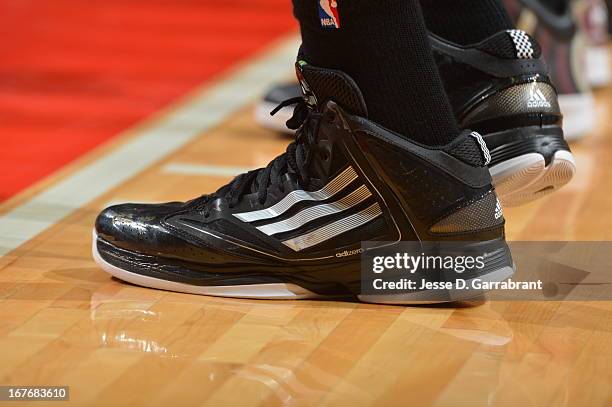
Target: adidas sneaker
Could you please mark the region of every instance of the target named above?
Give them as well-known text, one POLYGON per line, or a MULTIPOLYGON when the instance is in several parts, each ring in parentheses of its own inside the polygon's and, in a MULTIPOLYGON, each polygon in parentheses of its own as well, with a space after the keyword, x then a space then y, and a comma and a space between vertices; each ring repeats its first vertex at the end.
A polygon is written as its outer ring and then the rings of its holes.
MULTIPOLYGON (((398 295, 361 295, 360 269, 363 241, 384 242, 388 250, 404 241, 423 242, 456 242, 465 250, 485 250, 483 267, 464 276, 489 281, 502 281, 513 273, 513 264, 504 237, 504 220, 486 165, 490 157, 481 136, 468 130, 447 146, 431 148, 414 143, 368 120, 366 104, 355 82, 342 72, 318 68, 301 61, 296 68, 306 94, 297 103, 291 125, 298 128, 294 142, 265 168, 242 174, 216 192, 190 201, 161 204, 125 204, 106 208, 96 219, 92 254, 100 266, 115 277, 141 286, 189 293, 229 297, 286 299, 352 295, 370 303, 409 303, 423 300, 429 289, 418 287, 398 295)), ((445 300, 463 299, 482 294, 478 289, 453 290, 445 300)))
POLYGON ((575 163, 569 147, 564 137, 563 120, 556 90, 551 81, 538 43, 522 30, 508 30, 499 33, 475 45, 464 47, 454 44, 434 35, 430 36, 435 58, 445 86, 446 91, 459 123, 463 128, 471 128, 483 134, 492 157, 489 167, 497 191, 504 206, 518 206, 537 199, 558 189, 569 182, 575 173, 575 163))
MULTIPOLYGON (((571 180, 575 172, 574 159, 565 140, 557 92, 550 80, 537 42, 520 29, 501 32, 475 45, 464 47, 457 45, 431 34, 430 38, 435 57, 450 101, 460 125, 464 128, 470 128, 482 133, 492 156, 490 170, 499 196, 504 206, 515 206, 530 202, 561 187, 571 180)), ((281 129, 291 115, 291 108, 285 107, 272 117, 269 111, 282 100, 294 97, 300 93, 299 85, 284 85, 269 92, 259 104, 257 117, 259 122, 269 128, 281 129)))

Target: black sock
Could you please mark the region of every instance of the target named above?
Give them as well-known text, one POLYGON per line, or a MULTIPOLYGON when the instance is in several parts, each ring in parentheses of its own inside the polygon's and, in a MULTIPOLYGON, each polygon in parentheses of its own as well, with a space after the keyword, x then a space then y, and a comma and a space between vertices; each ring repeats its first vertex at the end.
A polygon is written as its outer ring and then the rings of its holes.
POLYGON ((427 27, 433 33, 445 39, 463 45, 477 43, 503 30, 515 28, 504 7, 502 0, 420 0, 427 27))
POLYGON ((569 6, 569 1, 571 0, 541 0, 541 3, 545 5, 548 9, 557 14, 564 14, 567 9, 569 6))
POLYGON ((302 36, 302 54, 307 62, 320 67, 341 70, 353 78, 363 93, 370 119, 410 139, 429 145, 443 145, 453 140, 460 132, 446 95, 432 55, 420 7, 417 0, 338 0, 339 28, 324 28, 319 12, 319 1, 307 0, 293 0, 294 12, 300 23, 302 36))

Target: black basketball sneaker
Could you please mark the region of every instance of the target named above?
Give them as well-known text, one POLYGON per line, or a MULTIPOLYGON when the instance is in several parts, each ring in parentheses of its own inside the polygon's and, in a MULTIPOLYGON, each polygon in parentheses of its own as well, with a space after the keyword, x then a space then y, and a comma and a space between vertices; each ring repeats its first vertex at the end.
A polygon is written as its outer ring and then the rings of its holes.
POLYGON ((575 163, 569 147, 564 138, 563 121, 556 90, 550 80, 537 42, 520 29, 501 32, 478 44, 468 47, 461 47, 432 35, 432 47, 449 99, 461 126, 474 129, 482 133, 492 156, 489 168, 502 204, 509 206, 516 206, 529 202, 554 191, 569 182, 575 173, 575 163))
MULTIPOLYGON (((354 81, 342 72, 317 68, 300 60, 297 70, 304 90, 304 96, 286 103, 298 103, 289 125, 298 128, 295 141, 265 168, 242 174, 216 192, 185 203, 149 204, 125 204, 107 208, 96 219, 92 255, 102 268, 119 279, 147 287, 198 294, 248 298, 314 298, 322 296, 356 296, 364 301, 386 303, 409 303, 426 299, 427 289, 419 287, 399 295, 361 295, 360 261, 362 252, 377 249, 376 244, 368 250, 362 248, 362 241, 379 242, 388 249, 403 241, 424 242, 456 242, 466 251, 485 250, 483 267, 464 274, 465 280, 503 281, 515 270, 504 237, 504 220, 486 165, 489 155, 482 138, 475 132, 466 131, 450 144, 439 148, 430 148, 409 141, 367 119, 367 109, 362 96, 354 81)), ((453 291, 442 301, 469 298, 483 291, 469 288, 453 291)))
MULTIPOLYGON (((499 196, 504 206, 515 206, 527 203, 556 190, 570 181, 575 172, 575 162, 564 137, 557 92, 551 82, 537 42, 521 30, 507 30, 499 33, 475 45, 463 47, 431 34, 430 38, 437 64, 453 109, 461 126, 475 130, 482 134, 491 153, 490 171, 499 196)), ((266 127, 279 130, 290 117, 292 111, 286 107, 272 118, 268 110, 284 99, 294 97, 300 93, 299 86, 294 84, 277 87, 266 95, 257 108, 257 121, 266 127)))

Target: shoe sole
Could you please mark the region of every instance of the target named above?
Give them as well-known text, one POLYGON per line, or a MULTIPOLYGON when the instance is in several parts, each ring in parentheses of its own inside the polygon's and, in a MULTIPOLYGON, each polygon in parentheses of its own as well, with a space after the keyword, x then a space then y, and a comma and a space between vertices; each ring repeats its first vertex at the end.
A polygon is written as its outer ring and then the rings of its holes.
POLYGON ((140 286, 162 290, 192 294, 220 297, 225 297, 249 299, 276 299, 280 300, 291 299, 311 299, 322 298, 322 296, 312 292, 294 284, 275 283, 271 284, 245 285, 217 286, 199 286, 187 284, 160 279, 128 271, 112 265, 102 258, 97 248, 97 237, 94 231, 92 252, 95 262, 106 272, 123 281, 140 286))
MULTIPOLYGON (((290 283, 277 283, 221 286, 201 286, 193 285, 161 279, 132 272, 116 266, 108 262, 100 255, 97 245, 98 238, 94 229, 93 234, 92 251, 93 259, 104 271, 121 280, 139 286, 167 291, 209 296, 231 298, 271 300, 305 300, 310 299, 315 300, 338 298, 338 296, 326 296, 315 293, 298 285, 290 283)), ((445 301, 432 301, 426 299, 432 295, 426 291, 396 295, 358 295, 357 297, 360 301, 368 303, 408 305, 444 303, 469 300, 482 296, 486 291, 474 289, 458 289, 445 292, 445 301)), ((486 282, 500 282, 509 278, 515 271, 514 265, 510 267, 503 267, 478 277, 477 279, 486 282)), ((469 286, 473 280, 467 280, 469 286)))
POLYGON ((494 166, 490 170, 497 193, 503 206, 509 207, 518 206, 531 202, 555 191, 568 183, 573 177, 576 171, 576 166, 572 153, 561 149, 555 153, 550 163, 546 166, 544 156, 537 153, 530 153, 513 158, 494 166))

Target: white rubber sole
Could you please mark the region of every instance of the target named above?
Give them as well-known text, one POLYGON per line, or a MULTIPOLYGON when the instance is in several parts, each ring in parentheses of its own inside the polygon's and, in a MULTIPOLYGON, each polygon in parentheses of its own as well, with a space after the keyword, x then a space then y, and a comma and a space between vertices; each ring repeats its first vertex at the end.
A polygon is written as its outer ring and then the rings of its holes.
POLYGON ((603 87, 609 84, 611 79, 610 68, 610 61, 608 47, 606 46, 592 46, 587 47, 586 58, 586 67, 588 80, 591 86, 596 88, 603 87))
MULTIPOLYGON (((218 297, 250 299, 283 300, 316 299, 329 299, 334 297, 328 297, 317 294, 297 285, 288 283, 218 286, 197 286, 160 279, 131 272, 112 265, 103 259, 97 250, 97 235, 94 229, 93 235, 92 250, 93 259, 107 273, 123 281, 143 287, 175 292, 218 297)), ((467 289, 449 291, 445 301, 431 301, 431 292, 424 291, 409 294, 391 295, 365 295, 357 296, 359 300, 369 303, 414 305, 421 304, 443 303, 468 300, 481 296, 484 292, 483 290, 467 289)), ((504 281, 514 273, 514 267, 506 267, 480 277, 478 279, 485 282, 504 281)), ((472 280, 468 280, 468 288, 470 285, 472 280)))
POLYGON ((589 93, 582 93, 578 94, 561 94, 558 99, 563 117, 563 129, 565 139, 569 141, 579 139, 594 130, 596 122, 596 114, 595 101, 593 95, 589 93))
POLYGON ((254 115, 256 122, 264 128, 278 132, 281 132, 293 135, 294 131, 289 129, 286 125, 286 123, 293 115, 293 107, 289 106, 283 108, 273 116, 269 113, 276 108, 276 105, 268 102, 262 101, 255 108, 254 115))
POLYGON ((199 286, 170 281, 156 278, 135 273, 119 268, 105 261, 100 255, 97 248, 97 237, 94 230, 92 249, 93 259, 104 271, 123 281, 140 286, 162 290, 192 294, 220 297, 251 299, 270 299, 274 300, 303 299, 312 299, 323 298, 321 296, 294 284, 275 283, 271 284, 245 285, 217 286, 199 286))
POLYGON ((569 182, 573 177, 576 171, 576 166, 572 154, 568 151, 557 151, 549 165, 546 166, 544 157, 537 153, 526 154, 503 162, 490 168, 490 170, 497 193, 503 206, 509 207, 522 205, 542 197, 557 190, 569 182))

